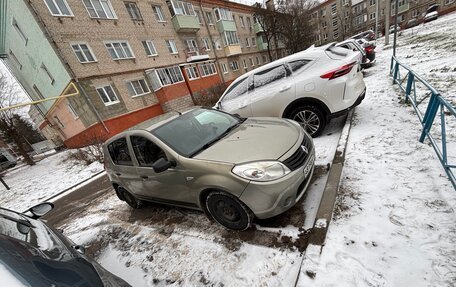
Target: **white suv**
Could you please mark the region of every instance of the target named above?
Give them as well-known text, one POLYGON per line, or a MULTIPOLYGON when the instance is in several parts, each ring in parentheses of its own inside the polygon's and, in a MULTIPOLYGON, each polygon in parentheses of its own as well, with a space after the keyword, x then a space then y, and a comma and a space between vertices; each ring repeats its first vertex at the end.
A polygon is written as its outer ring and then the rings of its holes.
POLYGON ((330 119, 341 115, 361 103, 365 95, 365 85, 360 67, 357 61, 358 53, 329 44, 318 48, 312 47, 306 50, 275 61, 246 73, 235 80, 225 91, 215 106, 218 109, 239 115, 243 117, 278 117, 289 118, 299 122, 308 133, 314 137, 320 134, 330 119))

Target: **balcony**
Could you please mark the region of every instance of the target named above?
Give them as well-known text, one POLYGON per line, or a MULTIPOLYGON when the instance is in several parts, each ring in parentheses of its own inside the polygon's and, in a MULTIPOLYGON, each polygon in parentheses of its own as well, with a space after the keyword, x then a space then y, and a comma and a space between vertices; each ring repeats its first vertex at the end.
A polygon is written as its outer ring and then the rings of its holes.
POLYGON ((255 23, 254 24, 254 28, 255 34, 257 34, 263 32, 264 32, 264 31, 261 25, 257 22, 255 23))
POLYGON ((243 53, 242 52, 240 44, 236 44, 238 45, 231 45, 227 46, 224 48, 226 56, 228 57, 236 55, 243 53))
POLYGON ((179 33, 190 33, 199 31, 200 27, 200 25, 196 16, 182 15, 175 15, 172 17, 172 21, 175 31, 179 33))
POLYGON ((258 38, 257 36, 257 47, 259 51, 264 51, 268 49, 268 45, 267 42, 263 42, 263 37, 259 36, 258 38))
POLYGON ((219 32, 222 33, 225 31, 237 31, 236 26, 234 21, 222 20, 221 20, 217 22, 216 25, 219 32))
POLYGON ((185 51, 186 57, 186 61, 189 62, 195 62, 199 61, 208 60, 209 58, 209 56, 205 48, 204 47, 199 49, 195 48, 187 48, 185 51))

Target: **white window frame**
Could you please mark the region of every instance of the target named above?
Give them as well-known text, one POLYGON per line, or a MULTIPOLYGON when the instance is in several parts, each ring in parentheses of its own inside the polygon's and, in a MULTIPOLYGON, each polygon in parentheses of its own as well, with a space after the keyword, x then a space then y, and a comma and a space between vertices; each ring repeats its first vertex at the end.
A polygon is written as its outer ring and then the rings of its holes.
POLYGON ((245 30, 245 26, 244 17, 240 15, 238 15, 239 20, 241 28, 244 28, 245 30))
POLYGON ((181 70, 179 66, 168 66, 170 67, 159 68, 155 70, 154 71, 158 79, 158 83, 160 84, 160 88, 175 84, 180 83, 185 81, 184 77, 181 70), (164 80, 165 82, 162 81, 164 80))
POLYGON ((143 21, 143 18, 137 3, 132 1, 125 1, 124 4, 131 19, 135 21, 143 21), (130 11, 131 8, 127 7, 130 6, 130 4, 134 11, 130 11), (134 12, 133 14, 130 12, 134 12))
POLYGON ((336 2, 332 4, 331 3, 330 9, 331 7, 331 15, 336 15, 337 13, 337 2, 336 2))
POLYGON ((242 59, 243 63, 243 67, 246 71, 248 68, 248 67, 246 59, 242 59))
POLYGON ((252 37, 252 46, 254 47, 258 46, 257 45, 256 37, 252 37))
POLYGON ((214 11, 216 18, 216 22, 223 21, 234 21, 233 18, 233 16, 230 9, 224 8, 215 8, 214 11))
POLYGON ((226 65, 226 63, 221 63, 222 70, 223 74, 227 74, 228 73, 228 69, 226 65))
POLYGON ((201 11, 199 10, 195 10, 195 13, 197 17, 198 21, 199 24, 202 25, 204 24, 201 14, 201 11))
POLYGON ((246 19, 247 23, 247 27, 251 30, 253 28, 251 18, 247 16, 246 19))
POLYGON ((192 3, 184 1, 178 0, 169 0, 169 2, 173 11, 172 16, 178 15, 189 16, 195 16, 196 18, 196 14, 192 3))
POLYGON ((75 120, 79 118, 79 116, 75 109, 74 108, 68 100, 66 104, 68 109, 73 116, 73 117, 75 120))
POLYGON ((120 103, 119 97, 116 94, 112 86, 113 85, 105 85, 103 86, 99 86, 95 87, 96 90, 101 100, 104 104, 106 106, 114 105, 115 104, 120 103), (113 100, 109 97, 107 92, 106 91, 107 86, 108 88, 109 86, 113 93, 116 98, 116 100, 113 100), (103 90, 103 91, 105 95, 109 101, 107 102, 104 101, 102 95, 101 95, 99 90, 103 90))
POLYGON ((253 58, 251 58, 250 56, 249 61, 252 67, 256 66, 255 65, 253 58))
POLYGON ((374 20, 376 17, 376 12, 373 12, 369 14, 369 20, 374 20))
POLYGON ((71 9, 66 0, 44 0, 45 4, 47 7, 52 16, 65 17, 74 17, 74 15, 71 9), (64 6, 65 4, 66 9, 68 10, 70 14, 63 14, 63 13, 60 7, 57 3, 57 1, 61 1, 64 6), (48 3, 48 1, 52 2, 54 6, 58 11, 59 13, 56 14, 52 12, 52 11, 48 3))
POLYGON ((200 78, 200 73, 197 66, 195 65, 189 65, 185 66, 185 71, 187 76, 190 81, 195 80, 200 78))
POLYGON ((19 35, 25 42, 25 46, 27 46, 28 40, 28 38, 23 31, 17 22, 17 21, 13 16, 12 21, 12 25, 15 29, 19 35))
POLYGON ((224 44, 225 46, 238 45, 240 44, 239 39, 239 38, 236 31, 224 31, 223 34, 224 44))
POLYGON ((246 40, 246 47, 250 47, 250 37, 247 37, 246 40))
POLYGON ((206 51, 210 51, 211 50, 210 39, 206 37, 202 39, 203 45, 204 46, 206 51))
POLYGON ((137 78, 139 79, 130 80, 126 81, 127 89, 129 93, 132 98, 139 97, 150 93, 150 90, 147 81, 144 79, 146 78, 137 78), (133 83, 134 82, 138 82, 139 85, 141 89, 138 94, 138 92, 135 87, 133 83), (134 93, 134 95, 131 94, 131 91, 135 92, 134 93), (131 90, 129 89, 128 88, 128 84, 131 88, 131 90), (140 83, 142 80, 143 84, 140 83))
POLYGON ((199 65, 201 77, 206 77, 211 76, 217 74, 217 70, 215 64, 212 62, 207 62, 199 65))
POLYGON ((70 42, 70 46, 72 49, 76 57, 80 63, 91 63, 96 62, 98 61, 90 46, 85 42, 70 42), (89 61, 87 55, 81 47, 81 45, 86 45, 88 50, 88 51, 94 60, 93 61, 89 61), (77 46, 79 50, 84 58, 84 59, 86 61, 82 62, 81 61, 77 55, 77 53, 73 46, 77 46))
POLYGON ((208 25, 213 26, 214 24, 212 13, 211 11, 205 11, 205 16, 207 20, 208 25))
POLYGON ((162 8, 161 5, 156 5, 152 4, 152 8, 155 18, 159 23, 166 22, 165 16, 162 8))
POLYGON ((178 51, 177 46, 175 40, 171 39, 167 39, 169 40, 165 40, 165 43, 167 47, 169 52, 173 55, 178 54, 178 51))
POLYGON ((146 55, 149 57, 153 57, 158 56, 158 53, 152 40, 145 40, 141 42, 146 52, 146 55), (146 49, 147 46, 147 51, 146 49))
POLYGON ((256 56, 256 65, 260 66, 261 65, 260 56, 256 56))
POLYGON ((105 41, 104 43, 107 50, 112 59, 118 61, 116 60, 133 59, 135 58, 135 56, 128 41, 121 40, 123 41, 105 41), (119 57, 118 51, 114 48, 113 44, 119 44, 121 49, 125 55, 127 57, 119 57), (112 58, 112 56, 110 52, 109 53, 109 49, 108 45, 112 45, 111 46, 117 57, 118 58, 112 58), (130 52, 131 56, 132 57, 127 56, 126 50, 124 45, 122 44, 126 44, 129 52, 130 52))
POLYGON ((239 65, 238 61, 234 60, 230 62, 230 69, 233 71, 238 71, 239 69, 239 65))
POLYGON ((97 19, 117 19, 117 16, 110 1, 111 0, 83 0, 83 3, 88 13, 90 18, 97 19), (105 17, 100 17, 100 15, 93 5, 94 2, 98 2, 103 11, 103 13, 107 16, 105 17), (106 12, 108 8, 111 15, 112 13, 112 17, 107 14, 106 12), (95 16, 91 15, 90 11, 92 11, 97 15, 95 16), (88 7, 85 3, 89 2, 91 7, 88 7), (105 5, 101 4, 104 3, 105 5))
POLYGON ((55 81, 54 77, 52 75, 44 63, 43 64, 42 62, 40 67, 49 78, 51 81, 51 85, 54 85, 55 81))

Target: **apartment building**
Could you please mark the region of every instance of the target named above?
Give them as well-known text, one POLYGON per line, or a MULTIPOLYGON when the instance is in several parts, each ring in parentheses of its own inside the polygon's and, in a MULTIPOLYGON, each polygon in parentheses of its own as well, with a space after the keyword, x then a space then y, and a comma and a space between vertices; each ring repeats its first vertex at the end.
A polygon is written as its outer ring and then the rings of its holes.
MULTIPOLYGON (((315 44, 319 45, 336 41, 341 41, 353 35, 363 31, 370 30, 375 31, 376 19, 378 16, 378 31, 383 34, 385 31, 385 11, 386 3, 390 3, 391 7, 390 12, 390 25, 394 24, 395 8, 395 1, 377 0, 328 0, 311 9, 310 20, 314 28, 314 38, 315 44)), ((425 13, 428 7, 435 4, 439 5, 438 12, 442 15, 456 10, 456 0, 399 0, 398 5, 398 24, 405 28, 408 21, 412 19, 422 22, 425 13)))
MULTIPOLYGON (((242 74, 268 62, 267 49, 262 36, 262 31, 255 19, 253 7, 222 0, 181 1, 175 0, 22 0, 14 1, 0 0, 0 7, 4 8, 0 14, 0 54, 32 99, 37 100, 64 95, 80 90, 76 96, 63 97, 34 106, 30 113, 44 134, 55 141, 60 140, 68 147, 79 147, 97 140, 103 140, 137 123, 171 110, 180 110, 193 105, 196 98, 205 96, 209 88, 219 85, 226 85, 242 74)), ((285 56, 284 51, 274 51, 277 56, 285 56)))

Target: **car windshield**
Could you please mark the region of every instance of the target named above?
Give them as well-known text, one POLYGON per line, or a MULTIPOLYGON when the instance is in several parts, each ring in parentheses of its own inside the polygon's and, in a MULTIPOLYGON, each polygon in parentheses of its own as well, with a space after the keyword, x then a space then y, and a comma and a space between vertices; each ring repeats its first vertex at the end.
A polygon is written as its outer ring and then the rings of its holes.
POLYGON ((186 157, 191 157, 207 148, 222 138, 244 120, 222 112, 210 109, 200 108, 187 113, 153 130, 152 133, 170 147, 178 153, 186 157))

